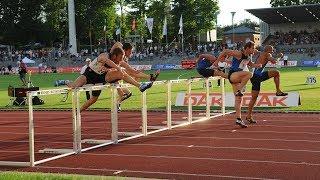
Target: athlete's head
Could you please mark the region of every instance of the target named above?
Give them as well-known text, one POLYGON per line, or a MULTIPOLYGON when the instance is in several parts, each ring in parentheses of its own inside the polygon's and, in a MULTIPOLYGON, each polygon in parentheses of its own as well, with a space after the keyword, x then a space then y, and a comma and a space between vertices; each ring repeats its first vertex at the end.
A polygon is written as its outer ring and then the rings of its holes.
POLYGON ((122 46, 123 46, 121 42, 117 42, 111 47, 110 52, 111 53, 113 53, 114 49, 117 48, 122 48, 122 46))
POLYGON ((115 47, 111 53, 111 60, 115 62, 116 63, 118 63, 123 59, 124 53, 123 49, 119 47, 116 48, 115 47))
POLYGON ((255 50, 254 43, 253 41, 248 41, 244 46, 244 52, 245 50, 246 54, 250 55, 253 54, 255 50))
POLYGON ((132 54, 132 50, 133 48, 131 44, 129 43, 124 43, 122 49, 123 47, 124 53, 125 51, 125 56, 129 58, 131 58, 132 54))

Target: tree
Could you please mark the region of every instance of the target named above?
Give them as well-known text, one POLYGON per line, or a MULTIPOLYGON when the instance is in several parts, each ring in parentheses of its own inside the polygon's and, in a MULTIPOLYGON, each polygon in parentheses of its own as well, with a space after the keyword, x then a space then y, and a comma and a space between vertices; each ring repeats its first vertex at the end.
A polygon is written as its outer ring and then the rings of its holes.
POLYGON ((270 4, 271 4, 272 7, 277 7, 288 6, 297 5, 314 4, 319 4, 320 2, 320 0, 271 0, 270 4))
POLYGON ((219 9, 218 6, 218 2, 215 0, 173 0, 173 9, 172 13, 174 18, 173 17, 173 21, 175 26, 175 32, 177 35, 180 26, 178 26, 181 13, 183 16, 183 21, 184 35, 186 42, 192 42, 194 36, 200 32, 206 32, 206 31, 214 28, 216 20, 216 15, 219 9))
POLYGON ((32 41, 43 41, 41 37, 43 34, 43 28, 42 24, 43 20, 43 16, 40 15, 43 11, 43 5, 44 0, 31 0, 27 1, 13 0, 2 0, 0 3, 0 13, 1 11, 0 18, 1 18, 0 22, 2 25, 0 32, 3 34, 3 42, 10 44, 18 44, 22 45, 28 43, 32 41))
POLYGON ((77 0, 75 4, 76 18, 77 39, 81 42, 88 45, 89 43, 89 35, 90 31, 93 43, 93 45, 97 43, 99 39, 103 39, 104 35, 103 28, 105 24, 105 19, 107 24, 107 34, 108 38, 112 37, 114 32, 116 15, 115 8, 115 0, 102 1, 100 0, 89 0, 91 1, 83 0, 77 0))
POLYGON ((161 1, 157 0, 153 0, 152 2, 151 0, 151 4, 147 12, 148 16, 154 18, 153 35, 153 40, 160 43, 162 38, 162 32, 163 24, 165 16, 169 16, 169 12, 168 7, 169 9, 169 4, 170 0, 165 0, 161 1))

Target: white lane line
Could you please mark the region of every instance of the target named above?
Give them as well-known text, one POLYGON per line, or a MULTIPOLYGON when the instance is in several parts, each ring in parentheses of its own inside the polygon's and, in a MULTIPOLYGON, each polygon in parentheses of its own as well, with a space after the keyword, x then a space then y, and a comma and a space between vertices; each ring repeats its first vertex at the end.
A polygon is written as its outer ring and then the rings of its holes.
MULTIPOLYGON (((57 124, 60 125, 67 125, 69 124, 71 127, 72 121, 70 118, 70 123, 65 123, 67 121, 63 120, 56 120, 41 119, 42 123, 46 123, 47 124, 52 123, 56 125, 56 124, 60 122, 60 123, 64 123, 63 124, 57 124)), ((104 120, 106 119, 102 120, 100 121, 102 122, 86 121, 81 121, 82 125, 83 123, 85 124, 89 124, 91 123, 96 124, 94 123, 100 124, 102 123, 107 125, 111 125, 111 121, 110 123, 109 120, 104 120)), ((23 121, 1 121, 0 119, 0 125, 8 123, 12 124, 17 123, 23 123, 27 124, 28 123, 28 119, 27 119, 23 121)), ((137 125, 138 122, 123 122, 119 121, 118 124, 124 124, 133 125, 137 125)))
MULTIPOLYGON (((320 133, 306 132, 298 132, 294 131, 290 132, 276 131, 255 131, 249 130, 251 131, 237 131, 240 133, 255 133, 259 134, 259 133, 278 134, 294 134, 301 135, 299 134, 306 135, 310 135, 314 136, 316 135, 320 135, 320 133)), ((211 133, 220 132, 229 132, 231 131, 229 130, 205 130, 193 129, 194 131, 203 132, 213 132, 211 133)), ((66 132, 64 133, 52 132, 47 132, 43 133, 35 133, 38 135, 57 135, 61 134, 62 135, 66 134, 68 135, 70 133, 66 132)), ((9 134, 24 135, 28 135, 28 133, 12 132, 0 131, 0 134, 6 134, 11 135, 9 134)), ((181 129, 177 128, 174 130, 179 131, 186 131, 190 132, 193 130, 191 129, 181 129)), ((95 136, 106 135, 104 134, 97 134, 91 133, 89 134, 82 134, 84 135, 93 136, 97 135, 95 136)), ((137 130, 134 128, 121 128, 121 130, 137 130)), ((100 128, 100 129, 105 131, 107 129, 103 128, 100 128)), ((231 132, 235 132, 238 130, 233 130, 231 132)), ((90 128, 82 128, 85 129, 92 129, 90 128)), ((72 129, 68 128, 66 129, 70 129, 70 130, 72 129)), ((60 127, 55 127, 58 128, 60 127)), ((49 126, 48 128, 50 128, 49 126)), ((63 129, 62 127, 61 129, 63 129)), ((201 138, 200 136, 199 138, 201 138)))
MULTIPOLYGON (((251 150, 270 151, 280 151, 297 152, 316 153, 320 153, 320 150, 316 150, 296 149, 274 149, 270 148, 250 147, 245 147, 227 146, 228 147, 220 146, 209 146, 197 145, 193 145, 191 146, 195 148, 214 149, 227 149, 246 150, 251 150)), ((178 145, 174 144, 170 145, 166 144, 167 145, 159 144, 120 144, 123 146, 145 146, 164 147, 177 147, 182 148, 187 146, 185 145, 178 145)), ((189 147, 188 145, 187 147, 189 147)))
MULTIPOLYGON (((155 138, 166 138, 164 137, 172 138, 176 138, 195 139, 210 139, 215 140, 213 139, 228 140, 243 140, 262 141, 271 141, 290 142, 301 142, 316 143, 320 143, 320 141, 312 140, 294 139, 268 139, 260 138, 262 139, 248 138, 225 138, 213 136, 206 136, 208 137, 202 136, 195 137, 177 136, 164 136, 162 135, 158 136, 154 135, 150 135, 146 137, 155 138)), ((72 135, 69 133, 63 133, 65 134, 59 133, 37 133, 37 135, 72 135)), ((0 132, 0 134, 15 135, 28 135, 28 133, 20 133, 4 132, 0 132)), ((90 137, 94 136, 98 136, 105 137, 106 134, 82 134, 82 136, 90 136, 90 137)))
POLYGON ((320 166, 320 164, 316 163, 297 162, 285 161, 275 161, 259 160, 241 159, 237 159, 217 158, 205 158, 197 157, 179 156, 181 157, 173 156, 159 156, 143 155, 123 154, 101 153, 102 154, 90 153, 82 153, 82 155, 97 156, 108 156, 127 157, 131 157, 150 158, 171 159, 180 159, 195 160, 199 160, 218 161, 224 161, 239 162, 258 163, 280 164, 298 165, 319 166, 320 166))
POLYGON ((112 174, 117 175, 123 172, 122 170, 119 170, 115 172, 112 174))
MULTIPOLYGON (((236 147, 230 146, 226 147, 222 146, 213 146, 195 145, 188 145, 190 146, 185 145, 171 144, 172 145, 154 144, 119 144, 118 143, 119 147, 128 146, 144 146, 163 147, 172 147, 176 148, 177 147, 182 148, 186 148, 186 147, 190 148, 191 147, 195 148, 210 149, 228 149, 243 150, 247 151, 248 150, 270 151, 283 151, 294 152, 313 153, 320 153, 320 150, 315 150, 297 149, 280 149, 264 148, 256 147, 258 148, 252 147, 248 147, 250 148, 244 147, 236 147)), ((72 142, 47 142, 45 143, 52 144, 72 144, 72 142)), ((4 150, 0 150, 0 152, 29 152, 27 151, 20 151, 4 150)), ((28 143, 28 141, 25 141, 25 143, 28 143)), ((35 143, 40 143, 36 141, 35 143)))
POLYGON ((266 139, 260 138, 262 139, 248 138, 225 138, 213 136, 209 136, 205 137, 204 136, 200 137, 195 137, 177 136, 165 136, 161 135, 161 136, 152 135, 147 136, 150 137, 156 138, 157 137, 162 138, 166 137, 175 138, 195 139, 212 139, 231 140, 244 140, 261 141, 276 141, 293 142, 305 142, 316 143, 320 143, 320 141, 312 140, 306 140, 296 139, 292 140, 288 139, 266 139))
MULTIPOLYGON (((253 130, 247 131, 241 131, 241 130, 237 132, 242 133, 266 133, 283 134, 299 134, 316 135, 320 135, 320 133, 306 132, 288 131, 290 132, 286 131, 287 132, 279 131, 260 131, 262 130, 256 131, 251 131, 253 130)), ((180 129, 178 128, 175 130, 180 131, 191 131, 193 130, 199 132, 213 132, 211 133, 220 132, 229 132, 231 131, 229 130, 220 130, 216 129, 212 130, 205 130, 189 129, 180 129)), ((234 132, 238 130, 232 130, 231 132, 234 132)), ((320 129, 319 130, 320 132, 320 129)))
MULTIPOLYGON (((190 176, 199 177, 203 177, 222 178, 243 179, 250 179, 254 180, 267 179, 271 180, 271 179, 263 177, 253 177, 235 176, 216 175, 212 174, 198 174, 188 173, 170 172, 152 171, 146 171, 130 170, 126 170, 126 172, 131 173, 142 173, 149 174, 172 175, 190 176)), ((108 169, 100 168, 102 169, 90 168, 71 167, 58 167, 42 166, 40 165, 36 167, 38 168, 49 169, 62 169, 73 170, 84 171, 86 170, 102 172, 109 172, 120 171, 118 170, 112 169, 108 169)))

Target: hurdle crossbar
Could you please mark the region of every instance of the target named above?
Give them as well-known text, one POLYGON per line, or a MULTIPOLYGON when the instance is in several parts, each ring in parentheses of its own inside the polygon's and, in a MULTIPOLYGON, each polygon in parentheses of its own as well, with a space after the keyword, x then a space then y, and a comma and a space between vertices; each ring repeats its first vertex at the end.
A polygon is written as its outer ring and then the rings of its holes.
POLYGON ((148 126, 147 121, 147 104, 146 91, 141 94, 142 110, 142 119, 141 132, 118 132, 118 113, 116 108, 117 104, 117 88, 126 87, 133 87, 132 85, 126 84, 119 84, 121 85, 114 84, 96 85, 80 87, 72 90, 69 88, 64 88, 44 90, 34 91, 28 92, 29 116, 29 150, 30 162, 0 161, 0 166, 15 166, 19 167, 34 166, 42 163, 72 155, 113 144, 141 137, 175 128, 203 121, 233 113, 235 111, 225 112, 224 79, 220 77, 211 77, 206 79, 202 78, 184 79, 161 81, 157 81, 153 82, 153 85, 158 85, 167 84, 167 115, 166 126, 148 126), (53 153, 57 151, 60 154, 53 157, 35 161, 34 150, 34 127, 33 116, 32 97, 40 95, 49 95, 70 93, 68 92, 72 91, 73 134, 73 149, 44 149, 43 152, 47 151, 53 153), (81 139, 81 119, 79 102, 79 92, 86 91, 102 90, 104 89, 111 89, 112 96, 111 115, 112 129, 111 140, 81 139), (172 94, 172 84, 182 83, 180 82, 187 82, 188 102, 188 116, 186 117, 187 121, 179 121, 179 124, 172 120, 172 104, 171 100, 172 94), (205 81, 206 85, 206 113, 202 114, 205 117, 192 117, 192 106, 191 102, 192 82, 205 81), (222 100, 221 113, 218 114, 214 113, 210 113, 209 90, 209 82, 213 80, 217 80, 221 79, 221 88, 222 100), (93 146, 85 148, 82 148, 81 143, 85 143, 98 144, 93 146), (119 135, 127 135, 130 137, 119 138, 119 135))

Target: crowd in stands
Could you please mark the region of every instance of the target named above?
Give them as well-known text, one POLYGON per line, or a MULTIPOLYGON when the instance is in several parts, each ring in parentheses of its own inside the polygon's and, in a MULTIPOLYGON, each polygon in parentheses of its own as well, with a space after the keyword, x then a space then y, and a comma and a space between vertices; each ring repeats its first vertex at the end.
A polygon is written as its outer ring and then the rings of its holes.
POLYGON ((298 31, 292 31, 285 33, 281 32, 277 32, 273 35, 271 41, 270 39, 270 44, 274 45, 280 51, 286 54, 292 54, 296 53, 301 54, 305 54, 311 57, 312 57, 316 56, 320 49, 320 31, 318 30, 309 34, 307 31, 296 32, 298 31))
POLYGON ((306 32, 308 31, 303 31, 299 32, 295 31, 291 31, 287 33, 280 32, 276 32, 273 37, 273 43, 275 46, 280 45, 295 45, 314 44, 319 44, 320 42, 320 32, 319 30, 311 33, 306 32))
MULTIPOLYGON (((36 64, 32 66, 36 66, 40 65, 44 67, 59 66, 82 66, 84 59, 97 57, 99 53, 106 50, 101 48, 93 48, 90 54, 90 47, 83 48, 75 56, 69 56, 68 51, 53 47, 54 48, 45 48, 34 50, 15 50, 9 51, 6 49, 0 49, 0 62, 10 62, 8 63, 2 63, 0 69, 0 74, 4 74, 17 73, 14 67, 18 66, 16 62, 26 57, 30 59, 36 60, 36 64), (57 65, 59 62, 64 62, 64 64, 57 65)), ((202 43, 195 46, 188 44, 184 44, 184 50, 182 53, 181 45, 177 42, 173 42, 168 45, 164 44, 141 44, 136 46, 132 57, 131 62, 139 64, 147 63, 151 64, 150 62, 154 61, 159 64, 164 63, 178 63, 183 59, 189 59, 194 57, 198 53, 211 53, 217 57, 224 48, 228 45, 215 42, 202 43)), ((305 54, 311 57, 318 56, 320 57, 320 31, 316 31, 312 33, 305 31, 298 32, 296 31, 292 31, 285 33, 277 31, 267 43, 279 48, 276 50, 288 54, 305 54)), ((236 42, 236 49, 239 49, 243 46, 244 42, 236 42)), ((111 43, 107 45, 111 48, 111 43)))

